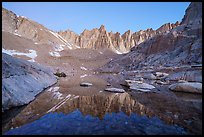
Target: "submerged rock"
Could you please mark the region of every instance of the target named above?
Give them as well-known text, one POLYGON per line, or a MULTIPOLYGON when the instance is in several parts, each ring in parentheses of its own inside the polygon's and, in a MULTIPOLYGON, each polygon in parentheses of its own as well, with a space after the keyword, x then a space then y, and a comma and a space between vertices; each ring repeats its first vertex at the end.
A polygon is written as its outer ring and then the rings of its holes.
POLYGON ((114 88, 106 88, 105 91, 113 92, 120 93, 124 93, 126 91, 124 89, 114 88))
POLYGON ((179 83, 173 84, 169 86, 169 89, 173 91, 187 92, 194 93, 198 93, 202 94, 202 83, 194 82, 182 82, 184 83, 179 83))
POLYGON ((86 82, 82 82, 81 84, 80 82, 80 86, 87 87, 94 85, 91 83, 86 82))

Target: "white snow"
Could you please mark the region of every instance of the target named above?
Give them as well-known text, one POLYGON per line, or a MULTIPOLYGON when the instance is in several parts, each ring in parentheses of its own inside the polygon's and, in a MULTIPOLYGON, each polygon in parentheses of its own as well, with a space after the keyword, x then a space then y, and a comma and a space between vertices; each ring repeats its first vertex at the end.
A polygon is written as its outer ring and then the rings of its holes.
POLYGON ((21 37, 21 35, 16 33, 13 33, 13 34, 18 36, 21 37))
POLYGON ((98 52, 101 54, 103 54, 103 52, 98 52))
POLYGON ((53 87, 55 88, 52 87, 47 91, 52 92, 54 98, 61 99, 63 99, 63 97, 60 97, 63 95, 58 91, 59 89, 59 87, 53 87))
POLYGON ((59 41, 61 41, 66 45, 68 45, 66 46, 70 49, 72 49, 72 45, 63 38, 57 33, 50 31, 49 32, 59 39, 61 40, 59 41))
POLYGON ((66 46, 70 49, 72 49, 72 47, 68 46, 66 46))
POLYGON ((52 111, 55 111, 56 110, 60 107, 65 103, 66 103, 67 99, 68 101, 71 96, 71 94, 68 95, 62 100, 50 109, 46 112, 48 113, 52 111))
POLYGON ((115 50, 117 54, 124 54, 122 53, 117 50, 115 50))
POLYGON ((27 17, 23 16, 18 16, 26 19, 29 19, 27 17))
POLYGON ((49 52, 50 55, 56 57, 60 57, 60 54, 57 52, 49 52))
POLYGON ((17 52, 19 51, 13 50, 7 50, 2 48, 2 53, 5 53, 11 55, 11 56, 16 55, 24 55, 29 57, 33 59, 29 60, 28 61, 36 62, 34 60, 37 56, 37 55, 35 50, 29 50, 29 53, 17 52))
POLYGON ((89 75, 85 74, 81 76, 79 77, 82 78, 87 76, 89 75))
POLYGON ((82 71, 83 70, 87 70, 88 69, 84 67, 80 67, 82 71))
POLYGON ((55 46, 55 49, 54 47, 55 51, 59 51, 59 52, 65 49, 63 47, 66 45, 58 45, 60 46, 55 46))
POLYGON ((80 48, 81 47, 76 45, 75 44, 76 48, 80 48))
POLYGON ((35 42, 34 44, 40 44, 36 42, 35 42))
POLYGON ((67 41, 58 34, 54 32, 50 31, 48 31, 56 37, 60 39, 63 43, 67 43, 67 41))
POLYGON ((75 96, 74 98, 79 98, 79 96, 75 96))
POLYGON ((104 91, 100 91, 98 92, 102 92, 104 91))

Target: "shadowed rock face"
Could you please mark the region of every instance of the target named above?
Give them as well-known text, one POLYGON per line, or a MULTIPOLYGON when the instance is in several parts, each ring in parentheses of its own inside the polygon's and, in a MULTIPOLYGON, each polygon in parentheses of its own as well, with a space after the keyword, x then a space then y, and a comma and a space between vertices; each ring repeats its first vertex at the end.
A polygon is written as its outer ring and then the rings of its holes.
MULTIPOLYGON (((133 47, 129 53, 118 59, 112 61, 100 69, 109 72, 115 70, 114 67, 117 67, 117 70, 133 70, 147 66, 152 66, 157 67, 165 65, 172 66, 186 65, 197 64, 201 64, 202 60, 202 19, 200 15, 202 11, 201 3, 193 3, 189 5, 183 20, 180 26, 178 26, 166 33, 161 33, 150 38, 137 46, 133 47)), ((159 29, 166 28, 171 28, 170 25, 165 25, 159 29)), ((153 32, 150 28, 149 32, 153 32)))
POLYGON ((185 15, 183 19, 182 20, 181 24, 199 24, 201 23, 202 25, 202 2, 192 2, 187 9, 185 13, 185 15))
POLYGON ((2 53, 2 111, 9 109, 12 107, 20 106, 26 104, 27 104, 34 99, 36 95, 49 86, 50 86, 58 81, 57 80, 51 71, 51 70, 45 67, 38 65, 39 64, 29 62, 21 59, 15 58, 11 56, 4 53, 2 53))

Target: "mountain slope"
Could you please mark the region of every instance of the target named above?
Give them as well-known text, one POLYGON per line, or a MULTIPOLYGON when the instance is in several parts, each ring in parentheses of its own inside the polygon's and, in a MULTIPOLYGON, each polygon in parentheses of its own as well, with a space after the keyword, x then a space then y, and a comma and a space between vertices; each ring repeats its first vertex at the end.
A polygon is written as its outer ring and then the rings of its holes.
MULTIPOLYGON (((103 24, 99 29, 95 28, 91 30, 85 30, 79 35, 78 35, 72 31, 68 30, 64 31, 56 32, 48 29, 42 25, 23 16, 18 16, 11 11, 2 8, 2 31, 11 33, 31 40, 37 44, 46 44, 51 45, 55 48, 59 48, 63 47, 63 50, 68 50, 80 48, 99 49, 110 48, 114 53, 120 54, 129 52, 131 48, 136 46, 148 39, 158 34, 165 33, 179 25, 179 23, 172 24, 168 23, 163 25, 156 30, 151 29, 151 28, 146 30, 133 33, 129 30, 123 34, 110 32, 106 30, 103 24)), ((54 53, 57 51, 52 51, 54 56, 59 56, 60 53, 54 53)))
POLYGON ((141 68, 149 67, 154 67, 156 68, 162 66, 171 67, 176 66, 187 65, 198 64, 202 63, 202 19, 201 15, 202 11, 202 4, 198 2, 190 4, 182 21, 181 25, 174 28, 169 33, 159 34, 149 39, 135 47, 133 47, 129 53, 125 55, 121 58, 113 60, 99 70, 102 71, 107 71, 109 72, 114 71, 133 70, 141 68))

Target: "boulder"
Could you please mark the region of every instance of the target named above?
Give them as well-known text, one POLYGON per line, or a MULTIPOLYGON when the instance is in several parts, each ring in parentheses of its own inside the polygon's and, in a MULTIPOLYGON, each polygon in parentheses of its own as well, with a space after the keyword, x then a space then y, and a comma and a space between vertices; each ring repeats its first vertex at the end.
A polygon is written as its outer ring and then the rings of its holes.
POLYGON ((126 91, 124 89, 114 88, 106 88, 105 91, 113 92, 118 93, 124 93, 126 91))
POLYGON ((88 87, 94 85, 91 83, 85 82, 82 82, 81 84, 80 82, 80 86, 84 87, 88 87))
POLYGON ((145 74, 144 73, 143 78, 148 79, 153 79, 154 80, 158 78, 154 75, 150 73, 147 74, 145 74))
POLYGON ((156 87, 153 87, 155 86, 145 83, 144 83, 141 81, 127 80, 125 80, 127 87, 128 85, 130 89, 133 90, 144 92, 149 92, 156 87))
POLYGON ((164 82, 160 80, 157 80, 156 83, 161 85, 165 85, 169 84, 169 81, 164 82))
POLYGON ((57 72, 53 74, 57 76, 60 77, 66 77, 66 74, 63 72, 57 72))
POLYGON ((173 91, 185 92, 196 93, 202 94, 202 83, 194 82, 185 82, 181 83, 176 83, 169 86, 169 89, 173 91))
POLYGON ((174 81, 183 80, 193 82, 202 82, 202 70, 196 70, 192 71, 184 71, 178 72, 171 74, 170 75, 166 77, 166 79, 174 81))
POLYGON ((38 64, 17 58, 11 56, 4 53, 2 53, 2 111, 9 109, 13 107, 21 106, 27 104, 33 100, 34 100, 36 95, 43 91, 46 88, 52 85, 57 82, 57 80, 52 71, 48 68, 38 64))
POLYGON ((157 72, 155 73, 156 77, 165 77, 169 75, 169 74, 162 72, 157 72))

